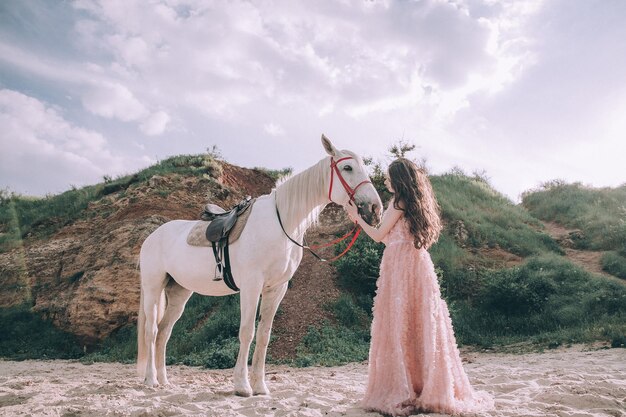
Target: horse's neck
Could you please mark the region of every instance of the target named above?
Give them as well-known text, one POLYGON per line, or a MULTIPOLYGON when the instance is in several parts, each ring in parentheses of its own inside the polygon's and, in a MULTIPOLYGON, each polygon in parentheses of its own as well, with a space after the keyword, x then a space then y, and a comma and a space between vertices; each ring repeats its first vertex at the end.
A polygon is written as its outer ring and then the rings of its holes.
POLYGON ((285 229, 293 238, 299 238, 312 225, 316 222, 322 209, 329 203, 327 193, 329 169, 328 157, 326 158, 306 170, 288 179, 276 188, 276 202, 285 229))

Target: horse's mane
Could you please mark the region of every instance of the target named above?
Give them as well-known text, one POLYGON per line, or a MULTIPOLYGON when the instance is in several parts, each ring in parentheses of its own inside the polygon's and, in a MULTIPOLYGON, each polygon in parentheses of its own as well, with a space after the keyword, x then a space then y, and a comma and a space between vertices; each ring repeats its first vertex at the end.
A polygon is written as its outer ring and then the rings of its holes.
POLYGON ((297 174, 285 177, 278 181, 275 189, 277 206, 280 212, 283 225, 288 233, 294 233, 292 238, 299 239, 309 227, 317 223, 321 211, 325 205, 330 169, 329 158, 325 158, 309 168, 297 174))

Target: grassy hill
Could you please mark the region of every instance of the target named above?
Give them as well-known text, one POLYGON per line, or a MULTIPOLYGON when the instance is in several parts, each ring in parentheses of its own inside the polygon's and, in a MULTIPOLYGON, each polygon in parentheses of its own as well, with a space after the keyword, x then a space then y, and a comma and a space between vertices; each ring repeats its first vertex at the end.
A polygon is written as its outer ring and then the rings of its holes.
POLYGON ((57 195, 50 195, 43 198, 37 198, 12 194, 5 192, 0 194, 0 252, 5 252, 22 244, 25 239, 40 239, 48 237, 66 225, 70 224, 80 218, 93 215, 93 211, 87 210, 90 204, 112 194, 121 199, 127 189, 135 187, 158 175, 178 174, 185 176, 205 177, 210 180, 220 175, 221 167, 212 154, 205 155, 183 155, 169 158, 137 173, 113 179, 105 176, 104 182, 80 188, 74 188, 57 195))
MULTIPOLYGON (((540 219, 567 220, 557 216, 561 216, 563 194, 552 195, 549 189, 525 195, 523 205, 515 205, 479 177, 466 175, 458 170, 431 178, 441 209, 446 228, 439 241, 430 251, 438 273, 442 292, 449 305, 458 342, 483 347, 495 347, 519 343, 543 347, 579 342, 602 340, 619 347, 626 342, 626 286, 601 278, 573 265, 562 256, 563 250, 543 229, 540 219)), ((229 194, 219 182, 223 164, 210 155, 173 157, 136 174, 41 199, 5 195, 0 205, 0 250, 8 253, 47 239, 77 222, 92 219, 123 218, 125 214, 116 212, 116 201, 134 201, 154 176, 179 178, 152 189, 161 204, 171 204, 167 197, 178 192, 184 179, 200 182, 217 197, 229 194)), ((326 319, 310 327, 290 358, 280 360, 297 365, 325 364, 330 365, 367 358, 372 301, 383 246, 363 236, 348 255, 336 263, 336 284, 341 294, 323 301, 326 319)), ((31 308, 33 300, 25 296, 23 303, 0 310, 0 356, 17 358, 38 357, 81 357, 85 360, 134 361, 136 329, 131 319, 85 353, 73 336, 60 331, 31 308), (33 329, 46 336, 42 340, 32 341, 33 329)), ((239 317, 238 296, 215 298, 194 295, 174 330, 168 352, 168 362, 228 368, 233 365, 238 347, 237 330, 239 317)), ((602 240, 606 234, 593 235, 592 219, 600 218, 607 224, 620 226, 620 209, 610 208, 595 217, 582 208, 567 218, 589 234, 591 245, 602 245, 621 257, 621 248, 602 240)), ((605 191, 611 202, 615 192, 618 208, 623 188, 605 191)), ((81 275, 73 278, 79 283, 86 278, 81 275)), ((289 337, 288 328, 279 337, 289 337)), ((572 204, 580 199, 573 195, 572 204)), ((0 281, 9 278, 0 274, 0 281)), ((373 182, 381 185, 380 177, 373 182)))
POLYGON ((546 221, 554 221, 580 230, 574 241, 578 248, 608 251, 603 255, 602 264, 605 271, 616 276, 626 279, 626 184, 616 188, 595 188, 587 187, 579 183, 569 184, 558 181, 554 181, 544 185, 541 189, 528 192, 524 194, 522 204, 533 216, 546 221))
MULTIPOLYGON (((491 348, 509 345, 532 347, 554 347, 564 344, 602 340, 616 346, 626 345, 626 286, 585 271, 562 257, 563 251, 555 241, 543 231, 542 223, 522 206, 515 205, 495 190, 482 178, 468 176, 457 170, 431 178, 446 226, 439 240, 430 251, 438 273, 442 292, 449 306, 458 343, 491 348), (519 256, 510 258, 510 252, 519 256)), ((353 352, 356 359, 366 359, 371 309, 379 263, 384 246, 362 238, 350 254, 338 262, 339 280, 345 292, 343 297, 331 307, 338 318, 338 324, 327 324, 322 330, 312 328, 309 346, 305 345, 303 351, 310 359, 306 362, 335 364, 328 352, 332 346, 340 346, 342 352, 353 352)))

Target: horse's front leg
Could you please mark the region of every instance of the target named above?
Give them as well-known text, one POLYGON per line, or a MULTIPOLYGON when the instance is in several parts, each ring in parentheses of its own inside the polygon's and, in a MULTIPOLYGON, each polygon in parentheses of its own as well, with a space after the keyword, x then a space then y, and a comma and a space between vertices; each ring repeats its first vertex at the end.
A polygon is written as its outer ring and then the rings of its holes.
POLYGON ((234 370, 234 382, 235 394, 246 397, 252 395, 252 389, 249 382, 248 373, 248 360, 250 347, 255 331, 255 321, 258 304, 262 286, 262 280, 260 276, 254 287, 241 288, 240 299, 240 303, 241 317, 239 333, 240 347, 236 364, 234 370))
POLYGON ((272 288, 263 290, 261 301, 261 316, 257 331, 255 351, 253 356, 251 380, 254 395, 268 395, 269 391, 265 383, 265 367, 266 355, 273 321, 279 305, 283 298, 288 288, 288 282, 272 288))

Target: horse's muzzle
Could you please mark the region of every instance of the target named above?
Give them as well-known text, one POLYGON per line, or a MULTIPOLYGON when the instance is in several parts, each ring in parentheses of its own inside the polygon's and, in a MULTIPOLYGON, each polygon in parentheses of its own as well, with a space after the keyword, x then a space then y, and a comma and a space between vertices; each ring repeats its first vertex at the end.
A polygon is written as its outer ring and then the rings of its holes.
POLYGON ((361 217, 371 226, 375 226, 379 223, 381 219, 380 214, 381 216, 381 209, 379 205, 375 203, 362 202, 357 204, 358 212, 361 217))

